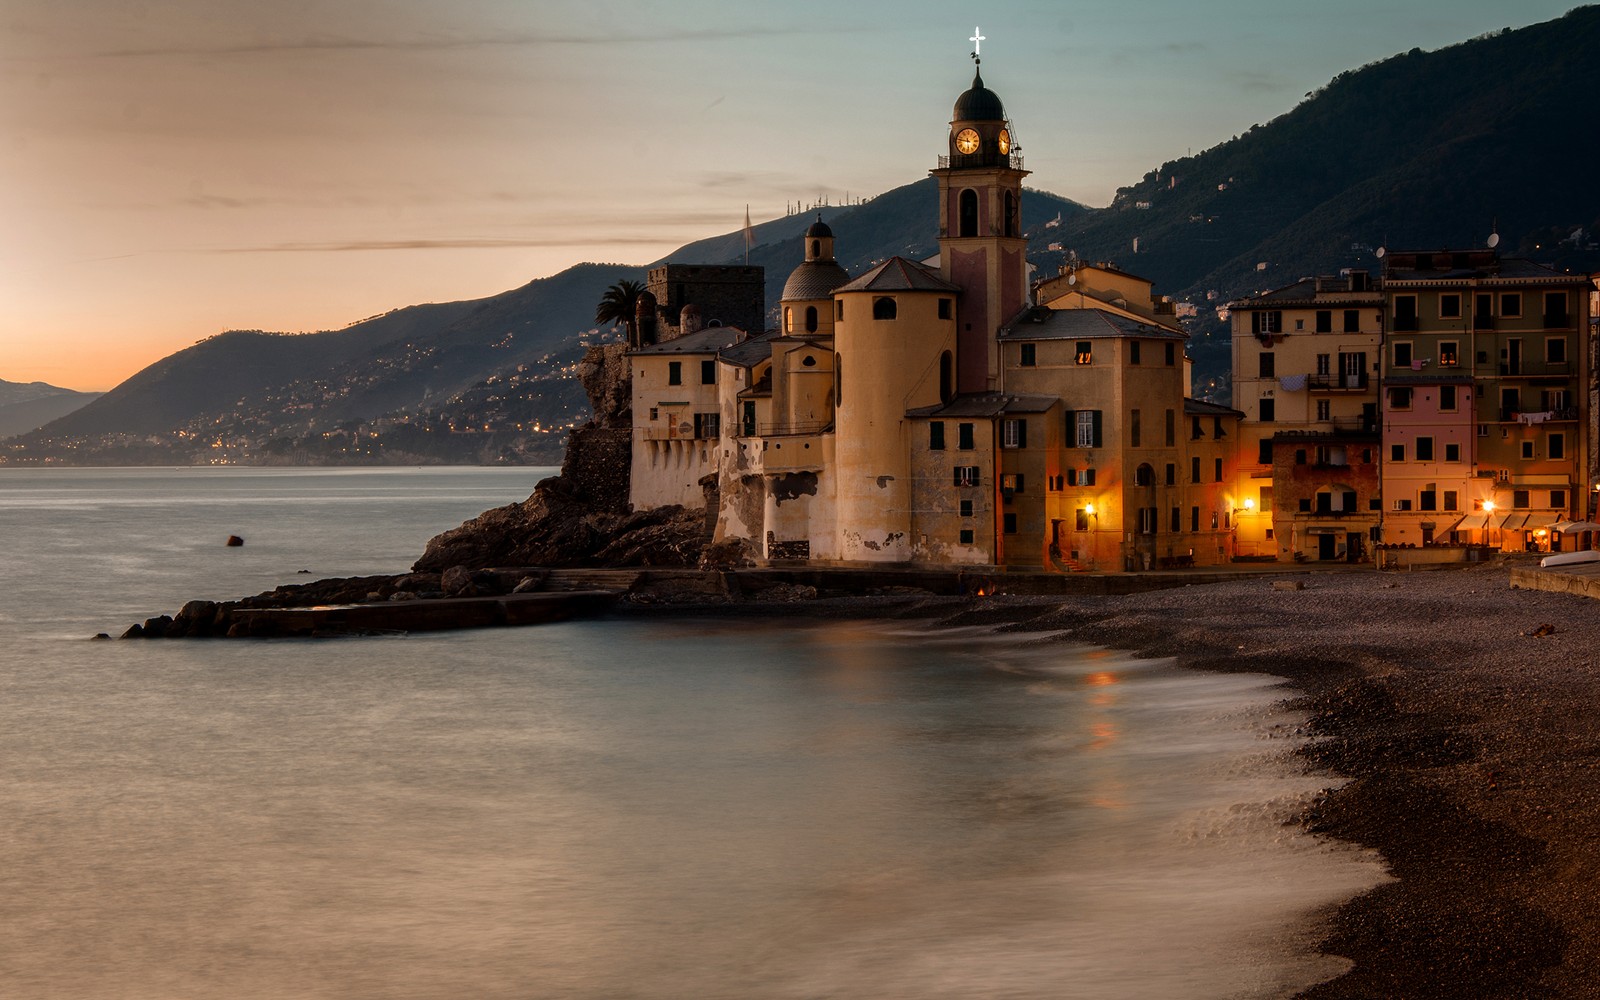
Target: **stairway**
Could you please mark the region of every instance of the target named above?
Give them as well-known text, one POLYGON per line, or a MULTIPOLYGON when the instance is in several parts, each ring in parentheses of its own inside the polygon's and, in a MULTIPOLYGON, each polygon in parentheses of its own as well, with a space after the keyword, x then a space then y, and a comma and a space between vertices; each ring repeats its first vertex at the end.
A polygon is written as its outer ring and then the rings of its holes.
POLYGON ((565 592, 585 590, 602 590, 628 592, 639 579, 642 571, 638 569, 551 569, 540 589, 544 591, 565 592))

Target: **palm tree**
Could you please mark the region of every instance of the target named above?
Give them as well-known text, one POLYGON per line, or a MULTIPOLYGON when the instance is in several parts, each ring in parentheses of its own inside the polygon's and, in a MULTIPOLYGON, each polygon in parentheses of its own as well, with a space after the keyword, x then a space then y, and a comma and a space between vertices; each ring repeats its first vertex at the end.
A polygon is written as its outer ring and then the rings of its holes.
POLYGON ((605 291, 597 306, 595 322, 601 324, 623 325, 627 335, 627 342, 633 346, 636 336, 636 316, 638 301, 645 288, 639 281, 620 280, 605 291))

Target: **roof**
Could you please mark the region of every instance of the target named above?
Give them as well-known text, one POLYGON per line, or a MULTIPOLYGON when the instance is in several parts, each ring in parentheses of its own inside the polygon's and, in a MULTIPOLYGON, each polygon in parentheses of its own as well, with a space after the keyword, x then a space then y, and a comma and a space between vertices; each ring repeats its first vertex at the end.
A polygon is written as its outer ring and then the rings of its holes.
POLYGON ((1185 397, 1184 402, 1184 413, 1188 416, 1229 416, 1243 418, 1244 414, 1240 411, 1223 405, 1201 400, 1185 397))
POLYGON ((980 72, 975 69, 975 76, 971 87, 959 96, 954 106, 953 119, 957 121, 976 121, 980 120, 1001 121, 1005 119, 1003 105, 997 94, 987 88, 982 81, 980 72))
POLYGON ((962 288, 945 280, 929 268, 902 257, 894 256, 864 274, 833 290, 837 292, 877 291, 922 291, 959 292, 962 288))
POLYGON ((723 326, 703 329, 697 332, 634 350, 628 353, 635 355, 690 354, 714 354, 739 342, 744 336, 744 331, 735 327, 723 326))
POLYGON ((812 260, 801 262, 789 276, 780 297, 780 301, 828 299, 836 289, 849 282, 849 274, 832 258, 825 260, 812 260))
POLYGON ((1292 306, 1371 306, 1382 302, 1383 297, 1381 290, 1375 287, 1363 292, 1352 292, 1348 288, 1335 291, 1318 293, 1318 279, 1307 277, 1288 285, 1252 296, 1228 302, 1229 308, 1243 310, 1292 306))
POLYGON ((751 368, 771 357, 771 342, 779 337, 775 329, 722 349, 717 356, 720 361, 744 368, 751 368))
POLYGON ((1387 286, 1420 286, 1424 285, 1485 283, 1498 284, 1533 283, 1546 284, 1589 284, 1588 275, 1563 272, 1523 258, 1500 258, 1489 262, 1481 253, 1444 251, 1439 254, 1390 253, 1389 261, 1419 257, 1437 257, 1451 253, 1452 264, 1462 263, 1468 266, 1432 269, 1403 268, 1391 266, 1385 268, 1384 281, 1387 286))
POLYGON ((907 410, 907 417, 991 417, 1013 413, 1044 413, 1059 402, 1059 397, 1034 394, 1007 394, 987 392, 956 395, 950 402, 907 410))
POLYGON ((1033 307, 998 332, 997 339, 1004 341, 1064 340, 1139 337, 1185 342, 1187 335, 1154 322, 1122 316, 1098 309, 1074 309, 1054 310, 1047 307, 1033 307))
POLYGON ((833 234, 830 227, 823 222, 819 212, 818 219, 807 230, 805 234, 807 238, 817 237, 826 238, 832 238, 833 234))

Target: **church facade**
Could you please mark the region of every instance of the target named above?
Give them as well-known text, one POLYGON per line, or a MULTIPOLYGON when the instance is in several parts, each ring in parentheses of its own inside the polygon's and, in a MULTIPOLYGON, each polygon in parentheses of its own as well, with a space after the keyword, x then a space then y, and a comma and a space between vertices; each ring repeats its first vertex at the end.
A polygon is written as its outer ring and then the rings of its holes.
POLYGON ((843 564, 959 565, 1054 570, 1117 570, 1215 564, 1231 559, 1238 411, 1189 399, 1185 339, 1170 303, 1154 296, 1149 282, 1107 265, 1072 264, 1059 275, 1031 285, 1021 218, 1023 168, 1001 100, 978 76, 955 103, 944 154, 936 165, 940 254, 931 262, 893 257, 853 280, 835 260, 833 231, 819 220, 806 232, 804 261, 785 282, 776 329, 754 334, 721 326, 631 350, 634 439, 631 498, 637 508, 673 503, 711 508, 717 541, 742 541, 757 560, 843 564))

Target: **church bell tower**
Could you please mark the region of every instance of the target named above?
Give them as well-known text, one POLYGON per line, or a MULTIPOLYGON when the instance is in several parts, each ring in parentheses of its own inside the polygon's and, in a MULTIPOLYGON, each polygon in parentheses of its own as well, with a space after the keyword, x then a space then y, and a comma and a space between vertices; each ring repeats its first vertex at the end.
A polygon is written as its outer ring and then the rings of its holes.
POLYGON ((948 152, 931 173, 938 179, 940 260, 942 276, 963 289, 957 312, 957 391, 978 393, 999 387, 1000 367, 996 332, 1027 305, 1026 241, 1021 232, 1021 180, 1027 175, 1000 98, 983 84, 980 63, 971 87, 956 100, 948 138, 948 152))

